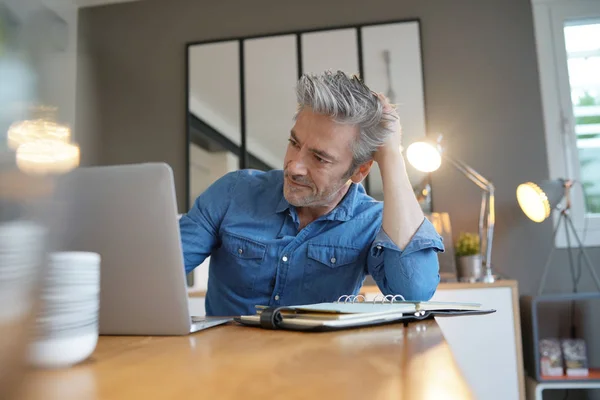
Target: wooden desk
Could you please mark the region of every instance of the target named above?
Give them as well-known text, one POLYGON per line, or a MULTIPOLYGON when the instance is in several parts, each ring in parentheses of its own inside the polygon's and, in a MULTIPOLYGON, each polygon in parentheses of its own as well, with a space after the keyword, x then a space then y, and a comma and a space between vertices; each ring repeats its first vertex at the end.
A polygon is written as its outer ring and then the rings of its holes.
POLYGON ((49 400, 192 399, 321 399, 468 399, 473 398, 456 366, 450 350, 434 320, 416 322, 405 327, 401 324, 325 333, 304 333, 284 331, 270 331, 233 324, 214 328, 184 337, 101 337, 96 351, 89 360, 77 366, 61 370, 39 370, 31 373, 19 400, 49 400))

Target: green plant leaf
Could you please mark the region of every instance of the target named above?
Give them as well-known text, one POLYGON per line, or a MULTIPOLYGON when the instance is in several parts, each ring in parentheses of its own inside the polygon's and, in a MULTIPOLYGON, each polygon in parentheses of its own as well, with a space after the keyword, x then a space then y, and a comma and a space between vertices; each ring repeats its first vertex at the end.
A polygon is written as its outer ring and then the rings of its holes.
POLYGON ((478 234, 469 232, 465 232, 460 234, 455 244, 455 255, 459 257, 463 256, 476 255, 480 253, 480 239, 478 234))

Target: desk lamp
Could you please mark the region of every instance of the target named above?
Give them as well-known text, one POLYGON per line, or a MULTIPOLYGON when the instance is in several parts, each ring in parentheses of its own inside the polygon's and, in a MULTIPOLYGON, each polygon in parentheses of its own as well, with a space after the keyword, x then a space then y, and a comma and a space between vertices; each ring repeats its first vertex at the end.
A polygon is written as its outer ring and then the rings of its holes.
POLYGON ((484 282, 491 283, 497 280, 492 271, 491 257, 494 225, 495 219, 494 185, 488 180, 463 162, 452 158, 447 155, 442 144, 442 137, 440 134, 436 142, 426 141, 421 141, 413 143, 408 147, 406 153, 409 163, 422 172, 432 172, 438 169, 441 165, 442 159, 450 163, 483 191, 479 221, 479 232, 480 242, 482 245, 480 250, 486 273, 483 279, 484 282))
MULTIPOLYGON (((518 203, 522 210, 528 218, 535 222, 539 223, 547 219, 551 214, 552 210, 559 210, 560 212, 553 234, 553 241, 555 240, 558 230, 563 223, 569 247, 570 249, 570 232, 574 235, 579 250, 584 256, 586 264, 589 269, 591 274, 598 289, 600 292, 600 281, 577 233, 569 213, 571 206, 570 190, 575 182, 571 180, 558 179, 554 180, 549 180, 538 183, 530 182, 522 183, 517 187, 516 194, 518 203), (565 204, 561 206, 561 201, 565 198, 565 204)), ((553 246, 549 254, 543 270, 543 273, 537 295, 541 295, 544 287, 550 262, 556 246, 553 246)), ((571 274, 575 273, 572 269, 571 274)))

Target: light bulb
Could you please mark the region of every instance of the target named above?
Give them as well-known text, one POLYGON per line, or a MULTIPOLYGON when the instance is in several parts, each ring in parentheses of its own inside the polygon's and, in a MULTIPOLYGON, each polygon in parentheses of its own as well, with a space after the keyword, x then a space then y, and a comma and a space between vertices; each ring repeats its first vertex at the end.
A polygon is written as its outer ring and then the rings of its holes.
POLYGON ((551 209, 547 196, 541 188, 532 182, 529 182, 518 185, 516 193, 518 202, 521 208, 528 218, 535 222, 542 222, 550 215, 551 209))
POLYGON ((424 172, 432 172, 438 169, 441 164, 441 155, 437 148, 431 144, 426 142, 415 142, 408 147, 407 152, 407 156, 409 163, 418 170, 424 172))

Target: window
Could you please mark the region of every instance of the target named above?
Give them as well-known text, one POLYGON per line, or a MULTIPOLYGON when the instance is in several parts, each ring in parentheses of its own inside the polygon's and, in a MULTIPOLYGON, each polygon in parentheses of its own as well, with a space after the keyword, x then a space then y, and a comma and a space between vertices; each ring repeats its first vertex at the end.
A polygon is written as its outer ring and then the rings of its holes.
POLYGON ((577 153, 580 172, 579 177, 586 194, 584 203, 587 214, 600 214, 600 19, 594 22, 584 21, 565 22, 564 30, 569 78, 577 153))
MULTIPOLYGON (((583 1, 561 0, 533 0, 533 7, 540 79, 550 179, 563 178, 573 179, 578 182, 572 190, 572 219, 580 237, 586 246, 600 246, 600 2, 593 0, 583 1)), ((562 230, 557 233, 556 247, 566 247, 566 238, 562 230)))

